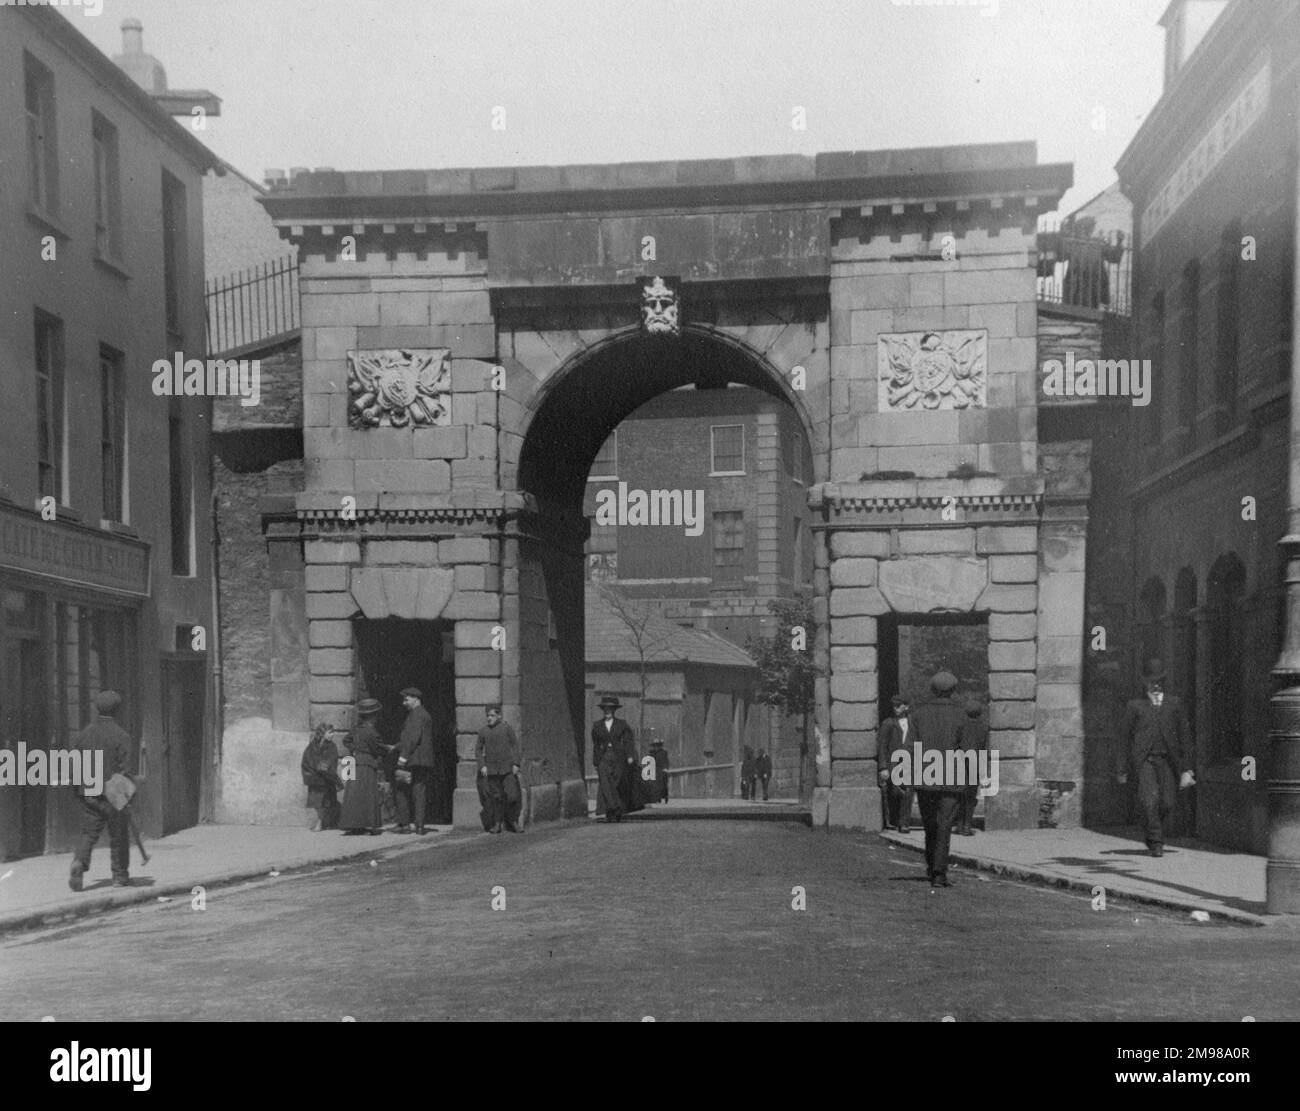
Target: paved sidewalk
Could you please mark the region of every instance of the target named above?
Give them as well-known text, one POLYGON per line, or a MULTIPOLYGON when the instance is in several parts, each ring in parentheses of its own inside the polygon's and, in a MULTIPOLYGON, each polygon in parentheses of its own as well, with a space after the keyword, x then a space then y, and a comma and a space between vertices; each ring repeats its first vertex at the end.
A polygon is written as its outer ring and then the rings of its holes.
MULTIPOLYGON (((992 872, 1090 892, 1097 886, 1104 887, 1109 898, 1120 897, 1190 911, 1200 910, 1232 920, 1260 924, 1295 921, 1295 916, 1265 916, 1265 858, 1204 845, 1192 839, 1174 839, 1166 844, 1164 857, 1152 858, 1137 828, 1101 832, 1084 829, 1048 829, 978 832, 972 838, 953 835, 951 859, 957 863, 992 872)), ((880 835, 895 845, 923 853, 924 834, 916 828, 906 836, 889 830, 880 835)))
POLYGON ((134 844, 131 849, 131 887, 112 887, 107 836, 102 836, 93 853, 82 893, 72 892, 67 883, 72 853, 31 857, 0 864, 0 934, 164 897, 190 899, 193 886, 211 887, 279 872, 423 846, 446 840, 453 830, 451 826, 433 826, 425 837, 387 832, 377 835, 346 836, 338 831, 313 832, 299 827, 200 825, 158 840, 147 840, 150 862, 144 865, 134 844))

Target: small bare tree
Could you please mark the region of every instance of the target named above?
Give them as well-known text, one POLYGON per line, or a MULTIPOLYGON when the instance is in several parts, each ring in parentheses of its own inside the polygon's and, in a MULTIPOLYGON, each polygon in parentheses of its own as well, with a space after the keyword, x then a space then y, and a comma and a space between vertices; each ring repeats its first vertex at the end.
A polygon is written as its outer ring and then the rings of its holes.
POLYGON ((598 594, 629 631, 638 656, 640 687, 640 699, 637 735, 640 744, 645 730, 645 706, 647 694, 647 653, 652 644, 653 638, 648 628, 655 616, 653 610, 645 604, 628 596, 622 589, 610 582, 597 583, 598 594))

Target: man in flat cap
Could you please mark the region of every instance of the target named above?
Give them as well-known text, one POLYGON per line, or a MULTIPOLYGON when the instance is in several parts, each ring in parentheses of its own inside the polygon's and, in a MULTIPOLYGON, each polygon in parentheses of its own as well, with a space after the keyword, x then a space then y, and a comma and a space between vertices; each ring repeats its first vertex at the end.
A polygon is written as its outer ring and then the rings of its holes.
MULTIPOLYGON (((1142 678, 1145 695, 1128 703, 1121 734, 1128 750, 1128 771, 1136 774, 1139 802, 1144 816, 1146 843, 1151 856, 1160 858, 1164 851, 1162 825, 1177 803, 1177 790, 1195 786, 1195 778, 1190 765, 1186 721, 1181 701, 1164 690, 1165 670, 1161 660, 1154 658, 1147 661, 1142 678)), ((1128 774, 1122 771, 1118 777, 1120 784, 1128 783, 1128 774)))
POLYGON ((913 787, 895 785, 892 779, 893 753, 900 750, 907 754, 910 766, 913 737, 911 731, 910 708, 907 698, 899 692, 890 699, 894 715, 882 722, 878 740, 878 773, 884 801, 884 825, 886 829, 893 827, 902 833, 909 833, 913 799, 913 787))
MULTIPOLYGON (((90 796, 79 786, 74 788, 82 811, 81 835, 70 870, 69 885, 74 892, 83 889, 83 875, 89 868, 92 850, 106 827, 109 834, 112 881, 115 886, 129 886, 130 827, 127 811, 116 807, 102 794, 90 796)), ((72 746, 89 754, 99 749, 103 754, 103 781, 105 785, 115 774, 135 782, 127 770, 130 757, 131 739, 114 719, 123 700, 116 691, 104 690, 94 697, 97 718, 76 735, 72 746)))
MULTIPOLYGON (((952 827, 963 799, 962 785, 945 783, 942 774, 937 782, 926 783, 924 778, 914 784, 925 833, 925 856, 932 894, 936 888, 951 886, 947 873, 952 827)), ((953 699, 959 681, 949 671, 939 671, 931 679, 931 699, 920 704, 912 714, 917 736, 923 747, 923 769, 926 754, 933 751, 943 754, 958 749, 965 716, 963 709, 953 699)))
POLYGON ((426 834, 426 809, 432 777, 436 763, 433 734, 434 730, 432 717, 423 705, 423 694, 418 688, 408 687, 400 692, 407 715, 399 735, 395 788, 397 807, 397 832, 407 832, 413 818, 416 835, 426 834))

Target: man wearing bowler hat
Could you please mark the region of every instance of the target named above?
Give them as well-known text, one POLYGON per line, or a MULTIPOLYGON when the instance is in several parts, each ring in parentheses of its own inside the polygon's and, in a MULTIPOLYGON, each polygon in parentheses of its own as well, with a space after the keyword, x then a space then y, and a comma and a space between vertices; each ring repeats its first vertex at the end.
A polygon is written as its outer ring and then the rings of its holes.
MULTIPOLYGON (((947 875, 952 827, 963 800, 962 786, 944 782, 944 775, 929 783, 918 774, 921 769, 912 768, 915 777, 921 780, 913 783, 925 832, 925 856, 932 894, 937 887, 952 887, 947 875)), ((912 715, 917 740, 921 741, 923 754, 922 770, 925 766, 924 756, 933 751, 938 752, 942 761, 947 752, 959 749, 962 728, 966 715, 953 696, 959 681, 949 671, 939 671, 931 679, 932 698, 918 705, 912 715)))
POLYGON ((622 706, 620 701, 615 695, 604 695, 599 703, 603 719, 594 723, 591 730, 592 757, 599 779, 596 814, 605 814, 606 822, 619 822, 632 805, 631 790, 635 787, 636 757, 633 732, 627 722, 615 716, 615 711, 622 706))
MULTIPOLYGON (((69 876, 69 886, 74 891, 82 891, 84 873, 88 870, 92 851, 102 832, 107 828, 109 835, 112 881, 115 886, 129 886, 130 825, 127 810, 117 808, 101 793, 90 797, 78 785, 75 789, 82 813, 81 835, 69 876)), ((114 720, 123 699, 116 691, 106 690, 95 695, 96 720, 81 730, 74 739, 73 747, 89 753, 99 750, 103 752, 103 783, 118 774, 133 780, 127 771, 131 743, 129 735, 114 720)))
POLYGON ((1118 777, 1120 784, 1127 783, 1129 773, 1136 773, 1139 802, 1143 813, 1147 846, 1151 856, 1160 858, 1164 851, 1162 825, 1177 803, 1177 790, 1195 786, 1195 778, 1190 767, 1186 723, 1181 700, 1164 692, 1165 670, 1161 660, 1154 658, 1147 661, 1142 678, 1145 694, 1127 704, 1122 733, 1128 752, 1128 773, 1121 772, 1118 777))
POLYGON ((408 687, 400 692, 407 715, 399 737, 396 782, 398 832, 408 832, 408 823, 413 819, 416 834, 424 835, 429 789, 435 766, 435 758, 432 717, 423 705, 423 694, 418 688, 408 687), (409 778, 401 772, 409 773, 409 778))
POLYGON ((894 752, 901 750, 908 756, 909 766, 914 738, 911 731, 910 708, 907 698, 901 694, 895 694, 890 701, 894 713, 882 723, 878 741, 878 773, 884 801, 884 825, 886 829, 893 827, 903 834, 909 832, 913 798, 913 787, 895 785, 891 776, 894 752))

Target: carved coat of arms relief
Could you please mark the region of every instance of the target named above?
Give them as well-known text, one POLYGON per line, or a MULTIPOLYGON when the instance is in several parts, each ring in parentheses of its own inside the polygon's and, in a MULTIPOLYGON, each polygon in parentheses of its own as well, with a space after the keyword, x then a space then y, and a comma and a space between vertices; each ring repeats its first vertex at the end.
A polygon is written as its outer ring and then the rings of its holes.
POLYGON ((981 408, 987 407, 987 330, 953 330, 884 334, 878 335, 879 412, 981 408))
POLYGON ((348 352, 349 426, 356 428, 446 425, 450 423, 451 363, 449 348, 430 349, 388 349, 348 352))

